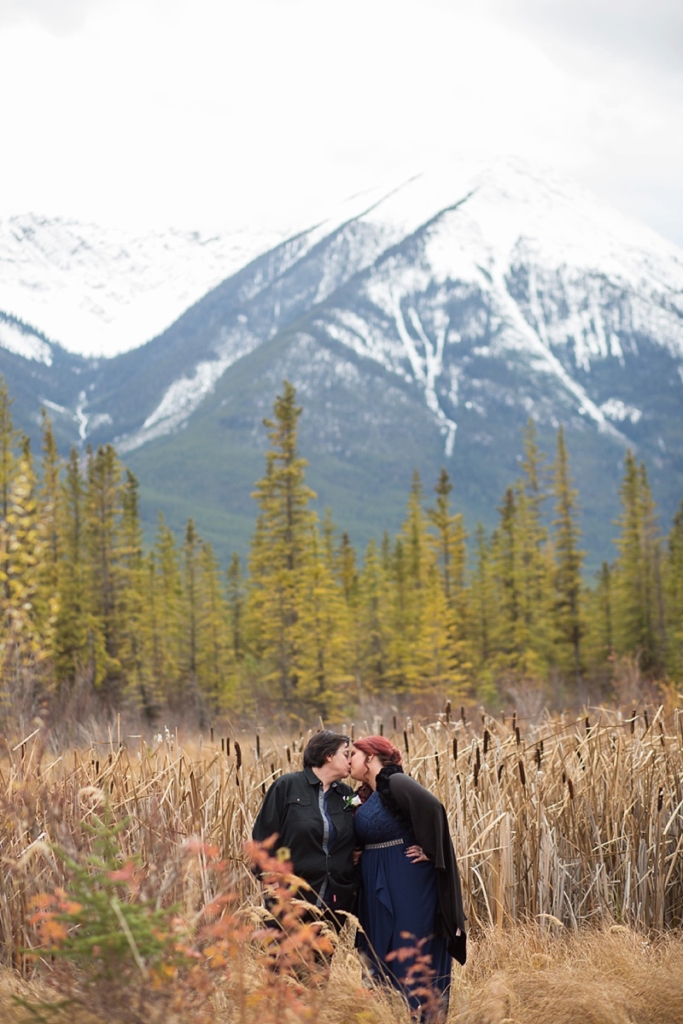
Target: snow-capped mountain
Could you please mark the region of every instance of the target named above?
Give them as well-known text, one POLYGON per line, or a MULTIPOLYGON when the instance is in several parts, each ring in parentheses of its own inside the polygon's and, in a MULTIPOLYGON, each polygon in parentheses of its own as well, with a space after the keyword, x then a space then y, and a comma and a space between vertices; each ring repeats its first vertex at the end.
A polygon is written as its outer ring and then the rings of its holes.
POLYGON ((30 214, 0 220, 0 310, 29 324, 70 351, 89 356, 112 356, 139 346, 164 330, 210 289, 283 239, 283 232, 242 228, 211 235, 173 230, 138 233, 67 219, 43 217, 30 214))
MULTIPOLYGON (((412 468, 419 467, 428 481, 444 462, 456 480, 461 508, 490 522, 503 487, 516 472, 520 428, 532 415, 548 449, 557 426, 564 423, 584 504, 587 545, 604 555, 616 508, 617 480, 626 445, 632 445, 646 461, 666 519, 683 491, 683 252, 642 225, 610 209, 576 184, 512 161, 464 162, 356 197, 327 220, 261 253, 211 290, 150 343, 110 360, 69 361, 57 346, 50 349, 55 365, 33 362, 35 401, 48 401, 61 436, 98 443, 113 440, 168 513, 192 512, 200 493, 216 540, 222 529, 247 532, 252 515, 247 496, 260 467, 265 438, 261 423, 284 376, 296 385, 303 404, 302 441, 321 499, 346 510, 341 523, 362 537, 396 525, 412 468)), ((7 320, 15 348, 28 342, 25 325, 7 320)), ((7 352, 4 360, 15 374, 29 362, 7 352)))

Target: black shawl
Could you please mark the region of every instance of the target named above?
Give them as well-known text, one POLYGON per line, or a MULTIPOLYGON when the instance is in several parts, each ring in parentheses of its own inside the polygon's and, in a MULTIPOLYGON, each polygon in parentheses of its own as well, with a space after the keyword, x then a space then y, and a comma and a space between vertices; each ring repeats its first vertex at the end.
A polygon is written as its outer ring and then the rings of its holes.
POLYGON ((412 778, 404 774, 398 766, 390 765, 380 771, 376 784, 381 799, 389 811, 403 823, 409 824, 418 844, 436 867, 439 902, 436 923, 436 931, 447 938, 449 952, 459 963, 464 964, 466 960, 465 918, 459 874, 445 809, 436 797, 412 778))

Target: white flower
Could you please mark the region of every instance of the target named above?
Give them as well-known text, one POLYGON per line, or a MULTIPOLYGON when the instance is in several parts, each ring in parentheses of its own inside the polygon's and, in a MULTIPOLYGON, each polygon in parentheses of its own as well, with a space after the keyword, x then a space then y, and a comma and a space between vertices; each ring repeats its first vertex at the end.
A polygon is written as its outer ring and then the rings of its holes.
POLYGON ((356 808, 361 805, 361 797, 357 794, 345 796, 344 805, 344 810, 352 810, 356 808))

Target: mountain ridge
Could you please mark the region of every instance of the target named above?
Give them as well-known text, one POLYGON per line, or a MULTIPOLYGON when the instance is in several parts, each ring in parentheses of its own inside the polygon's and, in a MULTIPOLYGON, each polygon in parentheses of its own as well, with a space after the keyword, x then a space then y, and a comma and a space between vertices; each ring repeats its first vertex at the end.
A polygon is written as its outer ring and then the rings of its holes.
MULTIPOLYGON (((562 422, 580 454, 579 477, 598 479, 597 465, 612 466, 603 479, 611 479, 627 445, 636 449, 652 468, 654 490, 668 518, 683 491, 683 252, 647 228, 603 206, 583 189, 509 161, 494 166, 462 162, 454 172, 414 177, 384 193, 358 195, 329 218, 259 254, 192 304, 170 327, 148 343, 112 359, 66 363, 47 398, 61 408, 61 437, 95 444, 113 440, 162 506, 190 509, 177 493, 189 450, 208 481, 211 460, 224 456, 246 494, 259 473, 265 441, 261 425, 284 375, 297 384, 311 425, 309 457, 323 497, 337 493, 334 473, 359 490, 340 523, 365 539, 376 531, 383 508, 389 528, 396 526, 399 476, 406 491, 413 462, 429 478, 442 462, 462 476, 462 508, 490 522, 503 488, 515 471, 520 426, 531 416, 548 439, 562 422), (386 479, 386 491, 363 499, 362 490, 373 477, 386 479), (400 412, 409 408, 414 438, 409 440, 400 412), (275 381, 265 357, 271 352, 283 376, 275 381), (369 437, 386 462, 386 475, 370 452, 369 437), (479 495, 470 486, 478 475, 487 482, 479 495), (390 436, 402 437, 403 452, 391 449, 390 436), (354 428, 353 419, 366 424, 365 438, 354 428), (368 402, 378 415, 367 416, 368 402)), ((244 551, 249 515, 226 483, 219 495, 212 480, 205 521, 232 525, 208 530, 226 552, 231 528, 244 551)), ((606 553, 603 515, 616 516, 616 499, 590 495, 586 506, 589 546, 595 558, 606 553)), ((17 375, 21 357, 0 351, 17 375)))

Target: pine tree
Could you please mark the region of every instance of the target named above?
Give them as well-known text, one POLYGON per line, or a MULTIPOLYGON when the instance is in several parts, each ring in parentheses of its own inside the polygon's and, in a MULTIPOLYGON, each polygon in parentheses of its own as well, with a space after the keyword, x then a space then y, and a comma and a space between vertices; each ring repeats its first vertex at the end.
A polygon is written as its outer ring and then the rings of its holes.
POLYGON ((122 496, 122 514, 119 558, 120 588, 120 649, 119 658, 125 678, 126 691, 130 695, 148 723, 153 723, 158 712, 158 697, 155 691, 150 652, 146 642, 150 639, 146 619, 148 611, 145 592, 148 581, 148 571, 143 554, 143 542, 139 506, 139 485, 137 479, 130 470, 126 470, 122 496))
POLYGON ((557 438, 557 453, 554 465, 553 495, 555 500, 554 545, 556 556, 555 599, 555 623, 560 666, 573 673, 578 686, 582 681, 581 639, 584 631, 581 602, 581 568, 584 556, 579 547, 580 532, 576 521, 577 513, 577 492, 572 488, 563 430, 560 426, 557 438))
POLYGON ((0 578, 2 584, 2 596, 0 600, 0 656, 4 677, 11 671, 16 673, 43 660, 49 652, 44 637, 41 633, 36 601, 40 579, 40 569, 46 544, 44 524, 41 520, 37 499, 37 485, 28 438, 23 439, 21 454, 13 462, 13 477, 8 483, 5 499, 6 513, 0 522, 0 578))
POLYGON ((683 678, 683 501, 682 501, 674 518, 668 541, 668 547, 665 568, 666 619, 668 643, 667 648, 667 669, 672 678, 683 678))
POLYGON ((520 557, 519 526, 515 488, 508 487, 503 502, 499 508, 500 522, 491 539, 490 556, 492 573, 493 595, 490 635, 491 651, 496 672, 502 673, 523 671, 520 633, 523 626, 520 587, 520 557))
POLYGON ((156 537, 154 547, 147 560, 147 596, 149 641, 151 653, 152 675, 161 698, 172 704, 178 704, 182 694, 181 671, 184 638, 183 617, 183 591, 178 552, 173 534, 159 512, 156 537))
POLYGON ((534 422, 530 420, 524 432, 523 478, 516 485, 517 526, 519 556, 519 619, 517 631, 521 671, 525 676, 538 678, 546 674, 553 660, 552 592, 554 567, 547 533, 542 521, 542 508, 546 497, 542 484, 544 457, 538 447, 534 422))
MULTIPOLYGON (((15 476, 16 460, 16 448, 19 440, 18 435, 14 428, 11 412, 12 399, 10 398, 4 377, 0 377, 0 524, 5 523, 8 517, 10 502, 10 490, 15 476)), ((3 587, 5 600, 9 600, 10 594, 10 589, 8 581, 9 565, 5 564, 0 569, 4 577, 3 587)))
POLYGON ((67 465, 59 506, 59 593, 55 637, 55 665, 57 681, 60 686, 73 683, 81 674, 88 673, 92 684, 96 682, 96 665, 104 663, 105 655, 101 630, 92 617, 87 580, 87 567, 85 529, 85 490, 77 450, 72 447, 67 465))
POLYGON ((42 416, 43 434, 42 483, 39 489, 38 497, 44 540, 43 555, 39 569, 39 579, 35 602, 37 615, 47 652, 53 657, 59 601, 61 548, 60 528, 61 514, 61 463, 49 418, 43 409, 42 416))
POLYGON ((196 531, 193 520, 189 518, 186 526, 183 556, 182 616, 185 624, 182 649, 183 697, 190 696, 197 707, 200 717, 200 729, 205 727, 205 709, 200 697, 198 676, 199 618, 199 556, 201 541, 196 531))
POLYGON ((244 622, 245 588, 239 555, 234 551, 227 572, 227 598, 229 635, 232 661, 238 666, 244 658, 244 622))
POLYGON ((426 622, 437 624, 445 614, 444 626, 439 625, 433 632, 436 651, 441 645, 441 637, 444 629, 447 637, 447 648, 445 672, 449 695, 453 697, 462 696, 471 671, 471 645, 469 635, 469 613, 465 583, 465 574, 467 555, 466 542, 467 538, 462 514, 452 514, 450 506, 451 483, 447 470, 443 467, 435 487, 436 497, 435 506, 427 512, 434 530, 432 541, 435 560, 433 564, 438 576, 446 606, 442 613, 436 593, 431 594, 426 622))
POLYGON ((660 672, 664 659, 663 616, 660 571, 660 540, 657 528, 655 510, 644 465, 638 466, 631 450, 626 453, 624 477, 620 489, 622 509, 618 522, 620 532, 617 541, 618 554, 615 565, 614 582, 614 621, 615 645, 619 654, 637 654, 642 668, 648 672, 660 672))
POLYGON ((106 700, 115 706, 119 703, 123 686, 122 670, 119 659, 121 652, 121 596, 122 582, 120 562, 122 501, 121 468, 113 446, 107 445, 98 447, 96 452, 88 451, 87 458, 85 500, 85 529, 89 600, 92 618, 92 654, 94 665, 94 681, 101 689, 106 700), (94 640, 98 631, 103 639, 101 645, 94 640))
POLYGON ((295 389, 285 380, 282 395, 276 398, 273 419, 264 420, 271 446, 266 454, 266 473, 256 486, 254 494, 260 509, 249 559, 250 575, 247 608, 251 648, 262 667, 262 676, 267 688, 276 687, 285 706, 291 707, 297 699, 300 675, 297 624, 302 610, 303 594, 303 578, 310 549, 310 529, 315 520, 308 503, 316 496, 305 484, 305 460, 299 457, 297 450, 298 421, 302 410, 297 406, 295 389))
POLYGON ((199 600, 197 630, 197 672, 200 690, 210 709, 216 714, 224 707, 233 695, 233 675, 231 670, 230 641, 228 626, 228 611, 221 583, 219 564, 209 543, 202 541, 199 556, 199 600))
POLYGON ((389 687, 391 634, 391 599, 389 593, 389 581, 375 541, 371 540, 366 551, 364 562, 358 578, 358 663, 356 679, 358 703, 362 704, 365 690, 376 695, 389 687))
POLYGON ((302 600, 296 624, 298 659, 298 699, 312 711, 324 718, 332 715, 343 707, 345 692, 353 678, 348 669, 350 659, 348 617, 343 595, 335 579, 324 537, 323 544, 314 524, 310 530, 310 553, 303 563, 302 580, 302 600))

